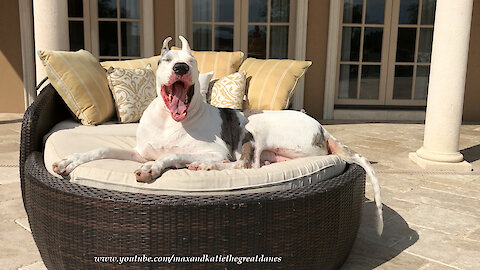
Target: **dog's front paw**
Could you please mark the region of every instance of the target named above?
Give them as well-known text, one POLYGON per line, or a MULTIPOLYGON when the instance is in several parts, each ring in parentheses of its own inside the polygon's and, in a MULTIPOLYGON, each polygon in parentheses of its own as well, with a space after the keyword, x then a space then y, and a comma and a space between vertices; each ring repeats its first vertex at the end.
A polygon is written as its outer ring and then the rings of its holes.
POLYGON ((151 161, 145 163, 140 166, 140 168, 135 171, 136 179, 137 182, 150 183, 161 176, 166 169, 161 162, 155 161, 151 161))
POLYGON ((74 154, 73 154, 59 161, 53 163, 52 166, 53 171, 58 174, 64 176, 68 176, 73 170, 75 168, 79 165, 79 159, 78 155, 74 154))

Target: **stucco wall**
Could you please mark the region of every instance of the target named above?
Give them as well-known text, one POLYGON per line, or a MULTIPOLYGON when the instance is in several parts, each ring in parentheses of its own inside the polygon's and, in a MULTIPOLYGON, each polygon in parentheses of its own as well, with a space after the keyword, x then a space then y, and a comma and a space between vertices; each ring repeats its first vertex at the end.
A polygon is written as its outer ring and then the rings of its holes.
POLYGON ((327 50, 329 17, 329 0, 317 0, 313 1, 309 1, 308 14, 307 36, 306 53, 306 59, 314 62, 307 72, 305 77, 304 107, 308 114, 319 120, 322 119, 323 113, 324 92, 327 50))
POLYGON ((154 22, 155 44, 155 55, 160 54, 163 41, 166 37, 171 36, 173 39, 169 45, 174 45, 175 35, 175 0, 154 0, 154 22))
POLYGON ((0 1, 0 83, 0 112, 24 112, 24 98, 22 76, 22 60, 21 49, 20 26, 19 18, 18 1, 0 1))
POLYGON ((471 32, 468 65, 466 81, 466 87, 463 119, 468 122, 475 121, 480 121, 480 47, 480 4, 478 1, 474 1, 473 10, 473 15, 471 28, 471 32))

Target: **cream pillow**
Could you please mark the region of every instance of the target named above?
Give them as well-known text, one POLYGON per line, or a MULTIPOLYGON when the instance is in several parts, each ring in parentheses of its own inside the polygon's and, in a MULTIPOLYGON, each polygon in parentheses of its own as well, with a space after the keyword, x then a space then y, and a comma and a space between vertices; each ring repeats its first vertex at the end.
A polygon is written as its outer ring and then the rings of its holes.
POLYGON ((146 68, 131 69, 117 68, 111 68, 107 71, 108 75, 107 75, 109 86, 114 98, 119 121, 123 123, 129 123, 138 121, 147 107, 157 96, 155 86, 155 75, 149 63, 146 68))
POLYGON ((148 58, 143 58, 130 60, 118 61, 108 61, 100 62, 101 65, 107 70, 111 67, 115 68, 134 69, 140 68, 144 68, 149 64, 150 64, 153 71, 155 74, 158 67, 158 62, 160 59, 160 55, 159 55, 148 58))
POLYGON ((39 57, 42 61, 47 74, 50 81, 54 87, 70 109, 84 125, 92 125, 99 124, 111 118, 114 112, 114 102, 110 93, 106 76, 105 71, 94 56, 89 52, 84 50, 80 50, 76 52, 56 51, 42 50, 38 52, 39 57))
POLYGON ((238 109, 242 109, 243 99, 245 93, 245 89, 246 81, 245 77, 246 71, 241 71, 224 77, 215 82, 212 89, 210 100, 210 104, 217 107, 224 108, 238 109))
POLYGON ((264 110, 278 110, 287 109, 291 98, 293 95, 297 84, 300 79, 305 73, 312 62, 308 61, 284 60, 274 60, 276 59, 263 60, 248 58, 241 64, 239 71, 246 71, 246 78, 249 82, 247 85, 247 106, 243 109, 264 110))
MULTIPOLYGON (((237 72, 241 64, 243 59, 244 53, 240 51, 232 52, 226 52, 204 51, 192 51, 192 55, 194 56, 197 61, 198 67, 200 73, 207 73, 213 70, 214 74, 212 79, 218 79, 233 73, 237 72)), ((172 47, 173 50, 180 50, 176 47, 172 47)))
POLYGON ((213 75, 213 70, 212 72, 204 73, 200 73, 199 75, 200 93, 202 97, 202 100, 207 103, 207 96, 210 89, 210 81, 213 75))

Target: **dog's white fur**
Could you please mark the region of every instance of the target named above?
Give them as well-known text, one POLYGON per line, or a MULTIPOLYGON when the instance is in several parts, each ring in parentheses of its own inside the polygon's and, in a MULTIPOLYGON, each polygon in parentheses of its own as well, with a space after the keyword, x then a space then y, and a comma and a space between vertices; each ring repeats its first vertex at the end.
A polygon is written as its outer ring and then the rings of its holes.
POLYGON ((197 63, 186 40, 182 36, 182 50, 170 51, 167 45, 171 38, 165 39, 161 58, 156 75, 158 96, 146 109, 140 121, 137 131, 137 146, 131 150, 123 150, 106 148, 94 150, 83 154, 74 154, 54 164, 54 171, 60 174, 67 175, 77 166, 89 161, 106 158, 132 160, 144 163, 136 172, 138 181, 150 181, 159 177, 167 168, 214 169, 239 168, 251 167, 258 168, 265 162, 274 162, 286 159, 316 155, 337 154, 349 163, 357 163, 365 169, 373 186, 378 215, 377 229, 380 235, 383 229, 382 207, 379 184, 372 167, 367 160, 340 143, 314 119, 303 113, 295 111, 223 111, 204 102, 200 91, 197 63), (173 71, 175 63, 185 63, 190 67, 187 75, 195 85, 193 97, 189 104, 187 116, 182 121, 175 120, 164 100, 161 96, 162 86, 170 84, 175 75, 173 71), (232 135, 235 139, 227 142, 224 138, 226 133, 239 131, 232 135), (226 121, 223 117, 227 116, 231 117, 236 121, 226 121), (246 155, 253 155, 249 159, 246 155))

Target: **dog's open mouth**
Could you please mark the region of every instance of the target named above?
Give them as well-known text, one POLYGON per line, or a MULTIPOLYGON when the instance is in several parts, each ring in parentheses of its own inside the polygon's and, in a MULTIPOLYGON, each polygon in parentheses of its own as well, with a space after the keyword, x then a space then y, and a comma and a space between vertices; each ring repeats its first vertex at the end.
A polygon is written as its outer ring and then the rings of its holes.
POLYGON ((194 85, 186 80, 180 79, 174 80, 172 84, 166 85, 162 85, 161 90, 161 94, 165 104, 170 111, 172 118, 176 121, 182 121, 187 115, 187 111, 193 96, 194 92, 194 85))

